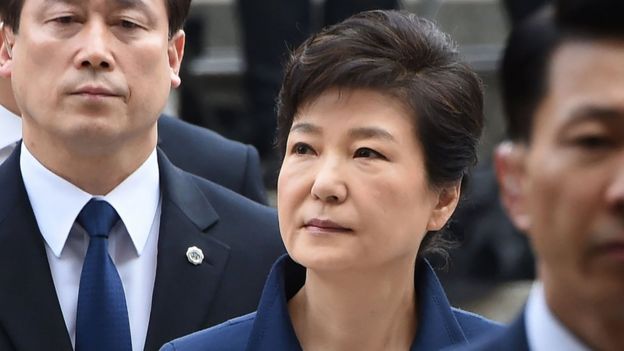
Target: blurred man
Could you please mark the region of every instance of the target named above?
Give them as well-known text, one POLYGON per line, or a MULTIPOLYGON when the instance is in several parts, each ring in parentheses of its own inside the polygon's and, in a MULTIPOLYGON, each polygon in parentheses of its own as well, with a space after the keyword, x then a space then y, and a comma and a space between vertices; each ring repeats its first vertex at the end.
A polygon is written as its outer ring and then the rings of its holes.
POLYGON ((185 37, 180 29, 190 6, 190 0, 11 0, 2 2, 4 44, 0 56, 0 76, 10 80, 22 118, 23 141, 0 167, 0 330, 0 350, 153 350, 169 339, 255 309, 263 283, 273 260, 282 250, 274 211, 176 168, 157 147, 157 121, 172 87, 180 85, 178 73, 183 54, 185 37))
POLYGON ((469 348, 473 350, 622 350, 624 346, 624 193, 624 58, 624 24, 621 20, 624 4, 618 0, 596 0, 574 1, 566 0, 538 14, 514 30, 509 39, 502 66, 502 75, 510 141, 499 146, 496 157, 496 165, 504 203, 515 225, 529 236, 535 254, 539 282, 535 284, 522 315, 505 331, 469 348))

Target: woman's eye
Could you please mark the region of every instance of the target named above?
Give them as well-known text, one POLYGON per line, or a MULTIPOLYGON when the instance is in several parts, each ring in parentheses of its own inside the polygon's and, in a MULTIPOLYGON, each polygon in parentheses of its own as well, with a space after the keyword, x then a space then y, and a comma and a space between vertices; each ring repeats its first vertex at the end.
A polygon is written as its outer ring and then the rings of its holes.
POLYGON ((297 154, 303 155, 306 154, 311 154, 313 153, 313 149, 308 145, 304 143, 297 143, 293 146, 292 151, 292 153, 297 154))
POLYGON ((376 151, 369 148, 360 148, 355 151, 354 157, 357 158, 374 158, 385 159, 387 158, 380 153, 376 151))

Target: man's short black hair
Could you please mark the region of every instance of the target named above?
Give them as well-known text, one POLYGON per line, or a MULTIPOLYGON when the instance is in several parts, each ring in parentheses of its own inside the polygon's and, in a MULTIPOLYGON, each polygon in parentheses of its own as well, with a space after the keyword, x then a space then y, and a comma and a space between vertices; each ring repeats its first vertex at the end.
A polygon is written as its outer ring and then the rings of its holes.
POLYGON ((513 29, 509 35, 500 70, 503 102, 507 124, 507 134, 512 141, 530 142, 534 115, 538 106, 546 95, 548 90, 550 65, 553 54, 562 44, 573 41, 592 40, 624 40, 624 0, 559 0, 552 6, 546 6, 513 29))

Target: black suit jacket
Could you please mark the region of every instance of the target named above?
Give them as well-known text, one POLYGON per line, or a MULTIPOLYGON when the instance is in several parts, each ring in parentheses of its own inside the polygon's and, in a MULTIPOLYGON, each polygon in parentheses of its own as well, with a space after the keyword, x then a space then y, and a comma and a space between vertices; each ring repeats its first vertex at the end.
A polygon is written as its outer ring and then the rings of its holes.
MULTIPOLYGON (((145 349, 156 350, 166 341, 223 321, 235 316, 255 310, 264 282, 272 263, 283 251, 274 210, 249 200, 220 186, 178 169, 159 151, 158 157, 162 192, 162 207, 156 277, 153 293, 151 313, 145 349), (206 258, 202 264, 195 266, 188 262, 185 253, 189 246, 196 246, 202 249, 206 258)), ((19 147, 0 167, 0 350, 38 351, 43 350, 71 350, 71 343, 64 321, 49 268, 43 239, 36 222, 23 182, 19 166, 19 147)))
POLYGON ((219 184, 257 202, 266 204, 267 200, 262 179, 259 157, 256 149, 252 146, 243 144, 226 138, 208 129, 196 126, 175 118, 163 114, 158 120, 158 145, 165 153, 174 165, 186 171, 219 184))

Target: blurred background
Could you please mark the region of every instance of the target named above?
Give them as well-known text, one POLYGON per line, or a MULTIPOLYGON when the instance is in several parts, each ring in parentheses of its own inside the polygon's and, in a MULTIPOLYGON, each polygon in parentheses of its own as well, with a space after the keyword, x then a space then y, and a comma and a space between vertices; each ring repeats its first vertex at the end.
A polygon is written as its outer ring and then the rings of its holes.
MULTIPOLYGON (((496 320, 507 322, 522 308, 534 275, 532 258, 524 236, 514 230, 500 207, 490 156, 495 145, 505 137, 497 74, 497 66, 503 50, 506 37, 513 23, 545 1, 533 0, 395 0, 384 1, 352 0, 347 1, 313 0, 193 0, 190 16, 185 27, 187 34, 187 46, 182 73, 183 86, 172 94, 166 111, 190 122, 216 131, 230 138, 255 145, 261 154, 265 184, 274 202, 274 190, 279 157, 272 146, 275 117, 273 107, 281 76, 281 68, 290 47, 294 48, 311 33, 326 25, 340 21, 349 14, 348 3, 364 6, 398 7, 433 20, 457 42, 462 56, 478 73, 484 82, 486 127, 480 148, 480 164, 473 176, 469 193, 448 229, 451 236, 460 243, 459 248, 451 251, 448 263, 439 273, 451 301, 456 306, 483 314, 496 320), (335 10, 327 10, 331 6, 337 6, 335 10)), ((431 258, 437 266, 445 266, 445 259, 431 258)))

